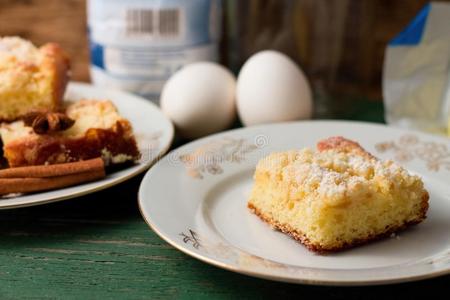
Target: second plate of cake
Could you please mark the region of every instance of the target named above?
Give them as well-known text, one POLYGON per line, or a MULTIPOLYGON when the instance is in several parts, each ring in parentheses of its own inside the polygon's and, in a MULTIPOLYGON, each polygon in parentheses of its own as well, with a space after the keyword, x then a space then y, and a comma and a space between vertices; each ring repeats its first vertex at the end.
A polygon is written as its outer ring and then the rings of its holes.
MULTIPOLYGON (((113 170, 107 169, 106 177, 97 176, 102 179, 71 186, 26 194, 11 194, 4 196, 0 199, 0 209, 4 209, 43 204, 79 196, 101 190, 122 182, 146 170, 169 149, 174 133, 173 125, 167 117, 150 101, 125 92, 102 88, 83 83, 72 82, 68 85, 65 98, 68 103, 66 114, 75 120, 73 126, 63 132, 52 135, 38 135, 32 132, 31 126, 25 127, 22 120, 2 125, 0 129, 2 135, 4 155, 8 161, 14 172, 21 172, 20 167, 32 165, 41 165, 43 170, 48 170, 44 166, 52 165, 58 167, 58 163, 85 160, 89 168, 89 158, 99 156, 111 165, 116 165, 113 170), (108 130, 112 123, 115 130, 108 130), (128 165, 120 165, 126 161, 128 165)), ((26 179, 34 185, 54 185, 55 181, 47 180, 45 173, 42 178, 26 179)), ((23 179, 6 178, 3 181, 24 183, 23 179)), ((35 171, 32 167, 34 173, 41 172, 38 166, 35 171)), ((48 123, 43 124, 48 126, 52 120, 48 119, 48 123)), ((60 176, 58 180, 68 180, 60 176)))
POLYGON ((287 282, 334 285, 356 285, 379 284, 417 280, 450 273, 450 237, 447 233, 450 223, 450 197, 446 181, 450 174, 450 141, 444 138, 370 123, 334 121, 307 121, 301 122, 256 126, 213 135, 193 142, 171 152, 156 164, 144 177, 139 193, 140 211, 152 229, 174 247, 198 259, 225 269, 257 277, 287 282))

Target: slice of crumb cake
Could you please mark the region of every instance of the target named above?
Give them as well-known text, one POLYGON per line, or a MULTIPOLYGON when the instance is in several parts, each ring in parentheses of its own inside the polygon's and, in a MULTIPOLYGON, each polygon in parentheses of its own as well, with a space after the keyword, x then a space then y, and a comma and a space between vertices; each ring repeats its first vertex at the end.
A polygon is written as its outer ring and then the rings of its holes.
POLYGON ((21 117, 30 111, 56 111, 62 106, 62 102, 65 89, 69 79, 70 63, 67 55, 58 44, 52 43, 46 44, 39 48, 35 47, 31 42, 17 37, 0 37, 0 121, 13 121, 21 117))
POLYGON ((392 161, 381 161, 367 152, 357 143, 341 137, 332 137, 318 143, 317 150, 305 149, 272 154, 262 159, 257 165, 254 177, 254 184, 248 204, 249 208, 264 221, 301 242, 309 249, 318 252, 336 251, 362 244, 391 234, 410 225, 419 223, 425 219, 428 208, 428 195, 420 178, 410 174, 403 168, 392 161))
POLYGON ((65 130, 40 134, 36 133, 36 128, 26 125, 23 119, 12 123, 4 123, 0 125, 0 133, 3 144, 4 155, 11 167, 60 163, 84 160, 101 156, 107 164, 115 164, 137 160, 140 156, 130 122, 121 116, 112 102, 107 100, 81 100, 67 105, 64 115, 74 122, 72 126, 65 130))

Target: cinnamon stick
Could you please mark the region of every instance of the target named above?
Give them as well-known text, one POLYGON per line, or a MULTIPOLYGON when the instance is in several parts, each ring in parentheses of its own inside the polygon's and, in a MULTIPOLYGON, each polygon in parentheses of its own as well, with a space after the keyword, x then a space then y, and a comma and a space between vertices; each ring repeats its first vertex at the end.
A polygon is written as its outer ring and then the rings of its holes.
POLYGON ((9 168, 0 170, 0 178, 42 178, 60 176, 80 173, 97 171, 104 170, 104 161, 100 158, 93 159, 82 161, 67 163, 48 165, 33 166, 19 167, 9 168))
POLYGON ((56 189, 94 180, 99 179, 105 176, 104 161, 100 158, 90 159, 90 160, 68 163, 48 165, 34 166, 19 167, 0 170, 0 195, 15 193, 24 193, 56 189))
POLYGON ((50 177, 45 177, 39 178, 35 177, 19 178, 0 178, 0 195, 3 195, 13 193, 24 193, 56 189, 99 179, 105 176, 105 172, 103 169, 66 175, 50 177))

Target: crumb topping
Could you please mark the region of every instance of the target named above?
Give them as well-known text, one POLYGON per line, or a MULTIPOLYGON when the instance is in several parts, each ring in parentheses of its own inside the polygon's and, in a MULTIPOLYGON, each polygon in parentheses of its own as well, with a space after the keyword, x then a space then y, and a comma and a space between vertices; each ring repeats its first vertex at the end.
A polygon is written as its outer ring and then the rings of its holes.
POLYGON ((314 195, 318 198, 324 199, 325 203, 331 206, 349 205, 353 199, 369 199, 373 193, 386 191, 401 186, 407 187, 417 184, 422 184, 419 176, 411 175, 402 167, 390 160, 383 161, 371 156, 363 156, 352 151, 341 152, 335 149, 329 149, 322 151, 317 151, 307 148, 301 150, 284 153, 277 153, 270 155, 261 161, 258 167, 269 176, 276 178, 283 178, 283 182, 287 182, 289 186, 289 193, 296 195, 306 193, 314 195))
POLYGON ((22 62, 38 62, 39 50, 30 42, 25 40, 18 37, 5 37, 0 39, 0 62, 4 65, 12 60, 22 62))

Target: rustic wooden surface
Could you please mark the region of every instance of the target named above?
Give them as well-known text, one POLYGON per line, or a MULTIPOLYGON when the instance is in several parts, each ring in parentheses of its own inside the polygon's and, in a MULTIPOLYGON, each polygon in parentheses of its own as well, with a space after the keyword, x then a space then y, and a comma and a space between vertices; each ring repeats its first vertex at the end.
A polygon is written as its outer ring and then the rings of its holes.
POLYGON ((86 20, 86 4, 85 0, 0 0, 0 36, 20 36, 30 40, 37 45, 41 45, 48 42, 57 42, 67 51, 71 58, 73 79, 79 81, 89 81, 89 73, 88 69, 89 61, 86 20))
MULTIPOLYGON (((284 10, 289 1, 273 0, 253 0, 249 1, 225 0, 228 4, 235 2, 234 7, 235 11, 229 19, 239 24, 239 32, 235 33, 240 49, 224 49, 222 61, 229 63, 236 71, 248 56, 261 49, 274 48, 284 51, 299 62, 306 71, 316 91, 332 94, 360 96, 381 100, 381 75, 385 49, 387 42, 400 32, 429 0, 294 0, 294 9, 287 14, 292 23, 286 23, 286 14, 284 10), (342 28, 341 32, 335 32, 338 25, 342 28), (333 22, 340 16, 341 22, 333 22), (262 38, 262 31, 267 38, 262 38), (234 62, 230 55, 236 58, 234 62), (234 51, 238 53, 229 54, 234 51)), ((58 42, 68 51, 72 59, 73 80, 89 81, 89 60, 86 19, 86 0, 0 0, 0 36, 11 35, 18 35, 28 39, 39 45, 49 41, 58 42)), ((229 45, 236 45, 227 39, 229 45)), ((231 35, 232 31, 224 30, 231 35)))
MULTIPOLYGON (((316 299, 393 299, 398 298, 415 299, 446 291, 450 283, 450 276, 418 282, 387 286, 346 288, 342 287, 324 287, 288 284, 268 281, 237 274, 207 265, 180 252, 167 244, 151 231, 140 215, 137 205, 137 191, 142 175, 111 189, 58 203, 34 207, 0 211, 0 299, 7 299, 81 299, 242 299, 294 297, 316 299)), ((348 119, 360 119, 382 122, 382 107, 380 103, 361 101, 349 105, 352 109, 340 115, 348 119)))
POLYGON ((210 266, 187 256, 171 247, 154 234, 140 217, 136 203, 136 194, 140 177, 120 186, 85 197, 39 207, 0 211, 0 232, 1 236, 0 255, 0 294, 2 299, 31 298, 129 299, 241 299, 295 297, 318 299, 325 297, 329 299, 387 299, 401 296, 411 300, 434 291, 445 291, 450 283, 450 276, 419 282, 389 286, 349 288, 305 286, 266 281, 233 273, 210 266))

